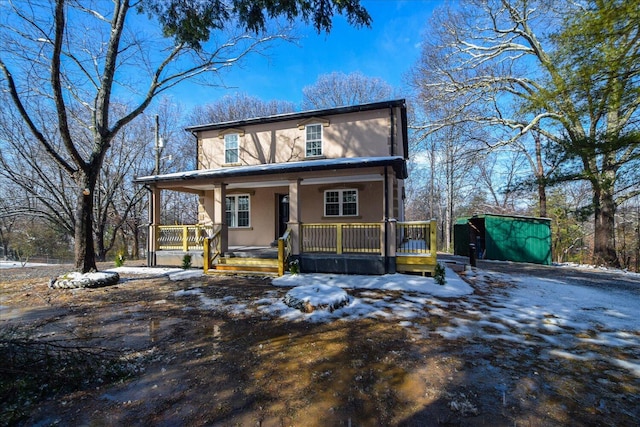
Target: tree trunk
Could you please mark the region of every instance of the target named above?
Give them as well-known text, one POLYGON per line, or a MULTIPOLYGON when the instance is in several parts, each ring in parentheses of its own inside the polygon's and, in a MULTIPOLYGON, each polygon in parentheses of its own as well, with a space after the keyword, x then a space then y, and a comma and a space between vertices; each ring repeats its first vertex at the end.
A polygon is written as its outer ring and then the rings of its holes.
POLYGON ((86 176, 81 180, 77 180, 81 183, 77 202, 75 224, 75 269, 82 273, 97 271, 93 234, 93 191, 95 187, 95 176, 93 180, 90 176, 86 176))
POLYGON ((106 251, 104 241, 105 226, 101 224, 98 227, 95 238, 96 248, 96 254, 97 260, 102 262, 106 261, 106 251))
POLYGON ((546 191, 546 187, 543 183, 542 185, 539 181, 538 186, 539 208, 539 215, 542 217, 546 218, 547 216, 547 204, 546 191))
POLYGON ((542 217, 547 217, 547 210, 546 187, 545 177, 544 164, 542 160, 542 147, 540 134, 534 133, 535 146, 536 160, 536 165, 537 169, 535 174, 538 188, 539 206, 539 215, 542 217))
POLYGON ((133 242, 132 247, 131 258, 136 260, 140 259, 140 253, 139 249, 140 241, 140 233, 138 225, 139 225, 137 219, 135 219, 133 223, 135 225, 132 229, 132 236, 133 242))
POLYGON ((613 193, 613 188, 605 187, 607 188, 596 187, 594 190, 594 196, 593 200, 594 204, 595 217, 593 261, 596 265, 603 265, 619 267, 615 246, 615 214, 616 208, 613 193))

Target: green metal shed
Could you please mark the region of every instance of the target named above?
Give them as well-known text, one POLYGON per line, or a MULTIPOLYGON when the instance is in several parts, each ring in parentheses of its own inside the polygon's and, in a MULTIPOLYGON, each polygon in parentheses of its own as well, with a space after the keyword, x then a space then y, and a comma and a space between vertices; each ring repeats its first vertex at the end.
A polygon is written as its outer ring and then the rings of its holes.
MULTIPOLYGON (((544 218, 491 214, 473 215, 466 222, 469 229, 459 228, 460 233, 468 235, 468 242, 476 244, 476 253, 478 258, 497 260, 503 260, 550 265, 552 258, 551 249, 552 245, 551 236, 551 219, 544 218)), ((457 255, 469 256, 468 243, 466 253, 457 253, 457 245, 453 245, 457 255)), ((464 236, 454 237, 454 243, 460 238, 460 245, 463 244, 464 236)), ((457 229, 457 223, 454 227, 454 233, 457 229)))
POLYGON ((468 221, 470 217, 463 217, 457 219, 454 225, 454 231, 453 235, 454 245, 454 254, 462 256, 469 256, 470 232, 468 221))

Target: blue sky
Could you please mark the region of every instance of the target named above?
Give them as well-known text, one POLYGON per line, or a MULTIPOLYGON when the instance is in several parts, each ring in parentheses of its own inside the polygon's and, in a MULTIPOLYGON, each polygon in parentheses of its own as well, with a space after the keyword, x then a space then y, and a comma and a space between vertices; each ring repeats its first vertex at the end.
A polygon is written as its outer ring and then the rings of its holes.
POLYGON ((386 0, 363 0, 362 3, 374 20, 370 28, 356 28, 349 26, 342 16, 335 16, 332 32, 328 35, 316 33, 311 27, 303 27, 297 32, 302 36, 297 44, 281 42, 269 49, 267 56, 253 55, 244 61, 242 68, 235 67, 224 79, 225 84, 231 87, 224 89, 220 88, 200 87, 194 91, 190 85, 180 85, 171 94, 187 105, 211 101, 227 94, 242 92, 266 100, 287 100, 299 105, 302 99, 302 88, 314 83, 318 76, 336 71, 345 73, 360 72, 367 76, 381 78, 396 88, 402 88, 404 76, 415 63, 420 53, 420 43, 423 39, 425 26, 434 8, 441 4, 441 0, 394 1, 386 0))

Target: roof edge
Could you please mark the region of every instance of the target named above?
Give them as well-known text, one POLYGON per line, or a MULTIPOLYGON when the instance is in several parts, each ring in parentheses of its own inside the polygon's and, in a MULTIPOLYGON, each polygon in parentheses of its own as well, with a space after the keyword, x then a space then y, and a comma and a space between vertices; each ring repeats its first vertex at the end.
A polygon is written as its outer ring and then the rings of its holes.
POLYGON ((325 109, 310 110, 299 112, 286 113, 269 116, 252 118, 240 120, 206 124, 186 127, 185 130, 192 133, 201 131, 214 130, 231 127, 236 127, 270 123, 288 120, 292 120, 308 118, 315 116, 323 116, 343 114, 364 111, 368 111, 393 107, 399 107, 406 111, 406 100, 403 98, 356 105, 329 108, 325 109))

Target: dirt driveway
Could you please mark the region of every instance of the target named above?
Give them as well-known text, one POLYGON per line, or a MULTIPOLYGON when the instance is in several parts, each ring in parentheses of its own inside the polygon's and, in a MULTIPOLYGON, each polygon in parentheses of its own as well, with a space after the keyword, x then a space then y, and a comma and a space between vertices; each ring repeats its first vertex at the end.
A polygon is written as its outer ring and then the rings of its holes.
MULTIPOLYGON (((0 349, 4 354, 0 375, 1 424, 123 426, 196 426, 213 425, 228 426, 379 426, 386 425, 427 426, 450 425, 473 426, 640 425, 640 380, 623 370, 599 363, 542 358, 536 348, 514 341, 485 340, 481 337, 445 339, 434 331, 448 325, 450 313, 473 320, 470 307, 491 303, 487 296, 510 285, 498 282, 490 286, 474 284, 475 294, 448 302, 447 312, 436 315, 427 311, 408 328, 393 320, 336 321, 329 323, 292 322, 255 312, 231 312, 223 306, 205 306, 200 296, 182 291, 196 287, 212 300, 234 299, 250 306, 265 297, 284 296, 286 289, 273 287, 267 279, 205 277, 177 282, 168 279, 132 276, 117 286, 99 289, 49 290, 46 284, 52 269, 40 268, 29 272, 0 270, 0 349), (37 352, 19 351, 42 342, 53 344, 48 350, 58 358, 46 360, 56 371, 42 367, 42 358, 31 362, 32 369, 19 364, 37 352)), ((393 292, 380 293, 379 298, 393 298, 393 292)))

